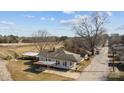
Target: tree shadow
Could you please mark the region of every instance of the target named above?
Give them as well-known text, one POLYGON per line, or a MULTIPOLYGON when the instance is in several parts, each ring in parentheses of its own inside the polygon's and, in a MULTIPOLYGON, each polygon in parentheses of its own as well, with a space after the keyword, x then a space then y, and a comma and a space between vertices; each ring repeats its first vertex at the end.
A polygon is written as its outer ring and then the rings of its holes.
POLYGON ((69 71, 69 69, 60 68, 54 67, 50 67, 51 71, 52 70, 58 71, 65 72, 69 71))
POLYGON ((124 63, 122 64, 118 64, 117 67, 119 71, 124 71, 124 63))
POLYGON ((26 61, 28 62, 24 62, 24 65, 33 65, 33 61, 26 61))
POLYGON ((29 72, 33 73, 38 74, 44 71, 45 69, 44 67, 42 70, 38 71, 36 71, 36 69, 41 68, 43 67, 36 65, 29 65, 31 66, 23 71, 28 72, 29 72))
POLYGON ((124 71, 124 63, 116 63, 112 64, 114 63, 109 63, 109 66, 112 67, 112 66, 117 67, 119 71, 124 71))
POLYGON ((34 70, 35 69, 29 68, 24 70, 25 72, 29 72, 37 74, 42 73, 34 70))

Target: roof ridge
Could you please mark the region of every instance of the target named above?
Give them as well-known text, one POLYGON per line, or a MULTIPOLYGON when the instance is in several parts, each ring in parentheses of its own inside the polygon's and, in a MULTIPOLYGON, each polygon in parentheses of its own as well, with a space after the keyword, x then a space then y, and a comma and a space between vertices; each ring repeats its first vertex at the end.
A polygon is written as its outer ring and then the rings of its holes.
POLYGON ((78 60, 77 56, 80 57, 82 57, 80 55, 66 50, 63 51, 67 53, 67 52, 70 53, 66 55, 70 55, 73 56, 75 60, 78 60))

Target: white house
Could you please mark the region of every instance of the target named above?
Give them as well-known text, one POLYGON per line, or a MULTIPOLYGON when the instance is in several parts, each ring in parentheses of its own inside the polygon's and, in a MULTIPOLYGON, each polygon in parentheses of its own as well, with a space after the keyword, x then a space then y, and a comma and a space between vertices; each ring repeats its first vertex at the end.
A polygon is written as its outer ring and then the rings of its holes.
POLYGON ((53 52, 41 52, 38 54, 39 60, 39 61, 34 64, 47 65, 48 65, 53 67, 66 69, 70 69, 76 66, 76 64, 82 62, 80 61, 85 59, 78 54, 73 53, 65 50, 63 49, 59 49, 53 52))

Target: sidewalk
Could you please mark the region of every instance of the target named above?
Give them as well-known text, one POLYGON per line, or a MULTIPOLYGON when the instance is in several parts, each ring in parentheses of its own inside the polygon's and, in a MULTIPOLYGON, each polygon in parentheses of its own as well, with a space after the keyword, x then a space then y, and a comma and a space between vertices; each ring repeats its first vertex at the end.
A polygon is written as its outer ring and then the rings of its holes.
POLYGON ((6 62, 2 60, 0 60, 0 80, 3 81, 12 81, 11 75, 10 74, 7 68, 6 67, 6 62))

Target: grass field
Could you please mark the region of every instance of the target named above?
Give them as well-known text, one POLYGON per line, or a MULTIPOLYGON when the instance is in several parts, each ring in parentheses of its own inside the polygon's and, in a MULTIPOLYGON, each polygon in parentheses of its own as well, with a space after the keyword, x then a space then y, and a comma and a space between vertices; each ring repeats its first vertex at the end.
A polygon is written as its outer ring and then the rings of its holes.
POLYGON ((8 56, 14 57, 14 55, 15 53, 20 56, 23 52, 29 52, 27 51, 37 52, 37 48, 36 50, 35 46, 23 46, 19 47, 0 47, 1 51, 0 52, 0 58, 4 58, 3 59, 7 57, 8 56))
POLYGON ((30 68, 31 64, 25 64, 29 62, 26 60, 15 60, 15 54, 19 56, 22 56, 20 55, 24 52, 32 51, 33 52, 37 52, 37 48, 36 50, 35 46, 32 46, 28 45, 30 46, 12 47, 0 47, 1 51, 0 52, 0 58, 1 58, 7 61, 7 67, 10 72, 13 79, 13 80, 20 81, 32 81, 36 80, 34 81, 45 80, 59 80, 59 81, 63 80, 67 81, 65 80, 73 80, 73 79, 66 77, 61 76, 59 75, 42 72, 40 73, 35 73, 31 71, 30 72, 30 68))

